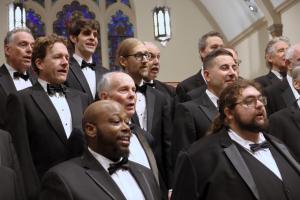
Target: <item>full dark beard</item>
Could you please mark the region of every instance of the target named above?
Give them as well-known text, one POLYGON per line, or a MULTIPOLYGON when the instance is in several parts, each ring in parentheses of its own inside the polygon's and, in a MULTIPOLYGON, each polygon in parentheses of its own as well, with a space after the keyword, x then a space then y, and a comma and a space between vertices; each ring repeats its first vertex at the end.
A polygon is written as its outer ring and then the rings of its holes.
POLYGON ((256 132, 254 133, 261 132, 267 130, 268 122, 268 121, 266 118, 265 121, 263 124, 258 124, 255 120, 255 118, 251 119, 253 120, 249 122, 246 122, 242 121, 240 117, 239 116, 235 116, 235 119, 237 124, 240 128, 241 130, 245 130, 251 132, 256 132))

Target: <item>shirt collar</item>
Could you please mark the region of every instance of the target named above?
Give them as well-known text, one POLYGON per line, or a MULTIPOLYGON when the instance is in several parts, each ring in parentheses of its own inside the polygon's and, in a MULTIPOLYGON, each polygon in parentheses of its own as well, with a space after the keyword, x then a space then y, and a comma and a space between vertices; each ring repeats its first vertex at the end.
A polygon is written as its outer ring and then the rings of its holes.
MULTIPOLYGON (((110 164, 114 163, 116 163, 111 160, 92 150, 89 146, 88 149, 95 159, 102 165, 104 169, 108 172, 108 168, 110 167, 110 164)), ((120 161, 122 159, 121 157, 120 161)))
MULTIPOLYGON (((74 53, 73 56, 74 58, 81 67, 83 59, 83 58, 78 55, 74 53)), ((88 63, 92 63, 92 57, 86 62, 88 63)))
POLYGON ((277 71, 272 69, 271 71, 275 76, 281 80, 283 79, 282 75, 277 71))
MULTIPOLYGON (((13 76, 14 72, 17 72, 17 70, 13 68, 13 67, 6 63, 5 64, 5 65, 9 73, 12 78, 13 80, 14 78, 14 74, 13 76)), ((23 73, 25 74, 28 72, 23 73)))
POLYGON ((206 90, 206 94, 207 94, 209 98, 213 103, 216 107, 217 109, 218 107, 218 102, 219 98, 217 96, 207 89, 206 90))
POLYGON ((46 93, 47 91, 47 86, 48 82, 39 78, 38 77, 38 81, 44 90, 46 93))
MULTIPOLYGON (((250 146, 248 145, 253 144, 254 144, 254 142, 247 140, 243 138, 231 129, 229 129, 228 132, 228 134, 231 139, 239 144, 248 150, 251 151, 250 146)), ((265 141, 266 140, 264 136, 261 132, 259 132, 258 143, 261 143, 265 141)))

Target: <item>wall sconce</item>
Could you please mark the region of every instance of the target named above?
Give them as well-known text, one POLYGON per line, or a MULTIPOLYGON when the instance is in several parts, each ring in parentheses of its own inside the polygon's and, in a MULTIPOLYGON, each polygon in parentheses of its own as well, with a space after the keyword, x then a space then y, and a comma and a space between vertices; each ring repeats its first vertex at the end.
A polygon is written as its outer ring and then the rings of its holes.
POLYGON ((154 31, 154 38, 160 42, 162 46, 166 46, 167 42, 171 39, 171 33, 170 14, 170 10, 168 7, 165 6, 161 7, 155 7, 153 10, 154 31))
POLYGON ((23 1, 18 1, 20 2, 14 2, 9 4, 9 30, 11 30, 16 27, 25 27, 26 25, 26 12, 23 3, 23 1))

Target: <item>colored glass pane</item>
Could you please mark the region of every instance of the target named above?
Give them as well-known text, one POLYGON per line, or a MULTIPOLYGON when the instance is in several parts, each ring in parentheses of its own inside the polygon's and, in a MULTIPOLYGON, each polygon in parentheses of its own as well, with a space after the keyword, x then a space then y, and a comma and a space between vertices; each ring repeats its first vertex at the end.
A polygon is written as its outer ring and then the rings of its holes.
POLYGON ((31 9, 30 9, 26 11, 26 25, 32 32, 35 38, 46 35, 45 34, 45 26, 44 22, 41 21, 41 16, 35 13, 35 11, 31 9))
POLYGON ((43 0, 32 0, 34 1, 41 5, 43 7, 45 7, 45 1, 43 0))
POLYGON ((129 0, 121 0, 121 4, 122 3, 128 6, 129 7, 131 7, 130 4, 129 0))
POLYGON ((117 2, 117 0, 106 0, 106 8, 113 4, 117 2))
POLYGON ((121 42, 125 39, 134 36, 134 30, 133 26, 130 22, 128 16, 124 15, 124 13, 120 10, 118 10, 111 18, 111 20, 108 25, 108 37, 109 65, 112 70, 118 70, 118 68, 114 63, 116 55, 116 51, 119 44, 121 42))

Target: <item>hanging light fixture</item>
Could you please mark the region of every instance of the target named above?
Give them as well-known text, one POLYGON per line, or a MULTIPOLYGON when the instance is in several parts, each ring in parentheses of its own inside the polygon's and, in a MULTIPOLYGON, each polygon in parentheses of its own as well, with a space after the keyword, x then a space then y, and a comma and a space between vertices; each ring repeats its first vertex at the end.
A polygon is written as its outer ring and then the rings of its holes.
POLYGON ((25 27, 26 25, 26 12, 23 4, 23 0, 21 0, 17 2, 13 2, 9 4, 9 30, 10 30, 16 27, 25 27))
POLYGON ((171 39, 171 29, 170 14, 170 10, 168 7, 164 6, 160 7, 156 7, 153 9, 153 13, 154 31, 154 35, 155 39, 159 41, 163 46, 166 46, 167 42, 171 39))

